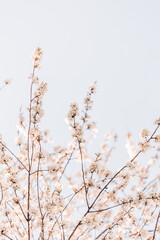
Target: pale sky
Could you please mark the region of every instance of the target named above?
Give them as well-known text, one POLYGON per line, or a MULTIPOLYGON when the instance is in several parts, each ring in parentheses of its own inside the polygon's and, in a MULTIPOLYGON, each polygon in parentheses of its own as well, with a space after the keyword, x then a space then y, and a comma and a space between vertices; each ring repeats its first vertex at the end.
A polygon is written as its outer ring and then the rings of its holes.
POLYGON ((45 99, 45 115, 42 126, 49 129, 55 145, 68 143, 69 132, 64 120, 71 102, 77 101, 82 105, 83 99, 90 84, 96 81, 98 87, 94 102, 93 117, 99 130, 94 144, 97 148, 106 132, 117 132, 119 136, 119 151, 122 155, 125 150, 125 134, 131 130, 137 142, 139 132, 143 127, 153 130, 153 123, 160 114, 160 0, 136 0, 132 1, 116 0, 55 0, 6 0, 0 2, 0 78, 1 84, 7 78, 12 79, 12 84, 0 92, 0 100, 1 118, 0 131, 9 146, 13 146, 16 130, 16 124, 20 105, 27 106, 29 94, 29 82, 28 77, 32 70, 32 61, 30 57, 35 47, 39 46, 45 51, 40 72, 40 79, 47 82, 49 90, 45 99))

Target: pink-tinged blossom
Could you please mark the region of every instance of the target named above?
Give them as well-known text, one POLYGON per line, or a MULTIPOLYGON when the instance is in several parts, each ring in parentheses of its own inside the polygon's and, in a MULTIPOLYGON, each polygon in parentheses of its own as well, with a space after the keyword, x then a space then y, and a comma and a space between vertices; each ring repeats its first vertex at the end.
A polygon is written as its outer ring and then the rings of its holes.
POLYGON ((149 142, 145 141, 146 142, 139 142, 138 144, 139 150, 143 152, 144 153, 146 153, 151 147, 151 146, 149 142))
POLYGON ((160 125, 160 116, 155 122, 155 124, 160 125))
POLYGON ((6 85, 7 85, 11 84, 11 80, 9 79, 7 79, 4 81, 6 85))
POLYGON ((142 129, 140 133, 140 137, 143 138, 141 139, 149 137, 150 133, 148 129, 142 129))
POLYGON ((33 62, 34 68, 39 68, 40 66, 40 62, 42 58, 43 54, 42 49, 39 47, 37 47, 34 51, 32 55, 33 60, 34 58, 34 64, 33 62))

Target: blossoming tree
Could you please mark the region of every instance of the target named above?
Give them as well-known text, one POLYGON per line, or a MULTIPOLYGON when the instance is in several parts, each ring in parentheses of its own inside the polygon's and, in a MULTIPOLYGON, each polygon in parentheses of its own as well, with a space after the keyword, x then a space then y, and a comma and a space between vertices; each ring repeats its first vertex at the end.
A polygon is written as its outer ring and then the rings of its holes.
MULTIPOLYGON (((93 103, 92 98, 96 89, 96 83, 90 87, 84 100, 84 110, 80 113, 77 103, 72 103, 66 119, 68 125, 72 132, 72 141, 65 147, 54 147, 52 153, 46 150, 49 143, 49 136, 47 131, 40 130, 39 124, 44 112, 42 108, 43 98, 47 90, 47 84, 39 81, 37 73, 42 55, 42 50, 38 47, 33 54, 33 71, 30 77, 31 82, 30 89, 30 96, 27 121, 24 113, 20 112, 18 123, 18 136, 16 140, 16 144, 19 150, 17 156, 2 139, 0 139, 0 190, 1 194, 0 205, 0 239, 5 240, 5 239, 16 240, 22 239, 27 240, 62 240, 105 239, 122 240, 132 239, 149 240, 160 239, 160 210, 159 206, 160 200, 159 187, 160 175, 157 170, 159 166, 159 158, 158 153, 159 149, 160 137, 158 131, 160 124, 160 119, 156 120, 154 133, 150 134, 146 128, 141 131, 142 142, 138 143, 139 150, 136 152, 129 133, 127 137, 127 147, 129 155, 129 161, 120 169, 113 173, 108 167, 108 162, 111 158, 112 148, 108 144, 111 136, 106 133, 105 142, 101 147, 101 151, 94 156, 90 156, 87 150, 87 132, 91 132, 95 130, 95 123, 91 121, 89 113, 93 103), (145 165, 141 164, 140 157, 151 148, 155 151, 153 156, 145 162, 145 165)), ((9 84, 8 80, 5 84, 9 84)))

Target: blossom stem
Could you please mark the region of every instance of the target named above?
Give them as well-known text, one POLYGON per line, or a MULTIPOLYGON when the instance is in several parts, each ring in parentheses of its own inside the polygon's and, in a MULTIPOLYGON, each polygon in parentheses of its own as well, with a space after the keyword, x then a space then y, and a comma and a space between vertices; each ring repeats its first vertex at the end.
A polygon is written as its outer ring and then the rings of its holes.
POLYGON ((158 214, 155 226, 152 240, 154 240, 155 239, 156 231, 158 224, 158 223, 160 216, 160 212, 159 210, 159 214, 158 214))

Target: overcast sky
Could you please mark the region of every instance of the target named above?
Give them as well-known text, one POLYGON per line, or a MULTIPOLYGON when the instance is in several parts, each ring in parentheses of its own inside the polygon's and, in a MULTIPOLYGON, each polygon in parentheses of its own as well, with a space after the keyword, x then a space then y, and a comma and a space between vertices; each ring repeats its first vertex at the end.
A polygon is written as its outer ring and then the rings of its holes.
POLYGON ((71 102, 77 101, 82 105, 83 99, 90 84, 96 81, 98 87, 94 102, 93 119, 96 120, 99 131, 97 137, 96 144, 101 142, 106 132, 115 132, 119 134, 120 147, 124 147, 126 131, 131 131, 136 140, 140 130, 145 127, 153 131, 155 118, 160 117, 160 0, 136 0, 132 1, 118 0, 55 0, 6 0, 0 2, 0 77, 1 85, 6 78, 12 79, 12 84, 0 92, 0 131, 11 147, 16 135, 16 123, 20 106, 27 107, 29 94, 29 82, 28 77, 32 70, 32 61, 30 57, 35 47, 39 46, 45 51, 40 72, 40 78, 48 83, 49 89, 45 102, 46 114, 43 121, 43 126, 50 129, 55 145, 67 143, 69 138, 68 129, 64 121, 71 102))

